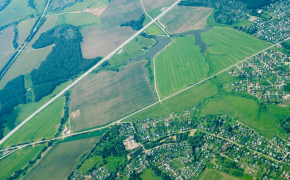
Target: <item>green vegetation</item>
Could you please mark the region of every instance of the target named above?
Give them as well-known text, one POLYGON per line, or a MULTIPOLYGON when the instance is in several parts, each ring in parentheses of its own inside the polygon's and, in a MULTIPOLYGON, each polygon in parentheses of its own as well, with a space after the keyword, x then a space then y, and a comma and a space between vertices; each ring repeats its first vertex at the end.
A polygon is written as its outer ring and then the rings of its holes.
POLYGON ((89 8, 94 9, 98 7, 106 7, 109 3, 111 1, 107 0, 84 0, 82 1, 78 1, 74 4, 70 6, 65 8, 65 9, 60 11, 60 13, 67 12, 72 12, 85 9, 85 8, 89 8))
POLYGON ((56 23, 56 25, 66 24, 70 24, 74 26, 84 27, 88 26, 90 27, 94 26, 98 26, 101 25, 101 21, 99 17, 91 13, 84 12, 82 13, 74 13, 64 14, 58 15, 58 20, 56 23))
POLYGON ((227 174, 217 171, 210 169, 208 171, 207 169, 199 179, 200 180, 239 180, 239 178, 231 176, 227 174))
POLYGON ((45 156, 24 178, 24 180, 37 179, 50 180, 53 173, 53 175, 54 179, 65 179, 68 175, 73 169, 73 168, 76 164, 78 159, 82 154, 90 149, 99 139, 99 137, 94 137, 92 138, 74 141, 63 143, 55 144, 52 148, 45 156))
POLYGON ((202 40, 207 46, 207 60, 206 60, 209 65, 209 75, 213 75, 230 66, 270 46, 270 44, 256 38, 240 31, 224 27, 214 27, 213 29, 207 32, 201 34, 202 40))
POLYGON ((169 99, 162 102, 162 105, 160 104, 159 103, 131 116, 124 120, 125 121, 130 121, 133 119, 131 118, 138 119, 144 119, 158 117, 163 116, 163 117, 167 116, 173 112, 180 114, 186 109, 187 109, 198 103, 202 102, 205 98, 210 97, 218 93, 217 88, 216 86, 209 81, 203 83, 189 89, 188 89, 181 93, 169 99))
POLYGON ((132 20, 128 22, 124 23, 121 24, 120 27, 126 26, 130 26, 133 30, 141 30, 143 27, 143 23, 145 20, 145 14, 141 14, 143 15, 137 20, 132 20))
POLYGON ((163 31, 159 28, 160 27, 155 24, 153 24, 149 26, 146 30, 147 33, 151 35, 165 35, 164 31, 163 31))
POLYGON ((208 73, 208 66, 205 60, 205 56, 201 52, 199 47, 195 43, 194 37, 192 35, 173 39, 172 44, 164 50, 157 56, 155 60, 156 72, 156 78, 158 91, 162 99, 163 98, 181 90, 197 82, 206 78, 208 73))
POLYGON ((260 8, 264 6, 271 5, 269 4, 274 3, 279 0, 256 0, 254 1, 250 0, 239 0, 247 4, 247 8, 251 9, 255 9, 260 8))
POLYGON ((19 40, 18 42, 21 46, 30 34, 31 30, 35 23, 37 19, 38 18, 31 18, 24 20, 18 23, 17 27, 19 31, 19 40))
POLYGON ((33 118, 22 127, 7 140, 6 139, 5 143, 2 145, 6 147, 6 146, 18 144, 33 141, 40 140, 44 138, 52 138, 55 134, 60 123, 61 118, 62 116, 64 104, 64 98, 59 98, 49 106, 42 111, 33 118))
POLYGON ((19 32, 17 26, 14 26, 14 35, 12 43, 13 44, 13 48, 16 49, 18 48, 19 44, 18 45, 19 32))
POLYGON ((156 175, 154 171, 150 168, 145 169, 142 173, 141 176, 140 176, 142 180, 162 180, 162 179, 161 177, 156 175))
POLYGON ((81 167, 80 166, 79 171, 85 174, 86 174, 93 168, 97 168, 103 165, 103 158, 100 156, 94 156, 90 158, 85 160, 81 167))
POLYGON ((19 170, 22 168, 32 160, 41 150, 44 146, 45 145, 41 145, 33 147, 30 146, 20 149, 8 156, 1 160, 0 161, 0 167, 1 171, 0 175, 0 179, 6 179, 11 176, 14 172, 19 170))

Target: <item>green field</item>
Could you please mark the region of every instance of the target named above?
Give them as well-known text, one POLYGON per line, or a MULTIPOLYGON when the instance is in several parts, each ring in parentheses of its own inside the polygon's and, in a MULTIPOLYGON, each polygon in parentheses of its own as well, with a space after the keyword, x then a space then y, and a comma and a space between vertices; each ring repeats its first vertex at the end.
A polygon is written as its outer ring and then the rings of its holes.
POLYGON ((225 173, 213 170, 209 169, 211 170, 207 170, 204 172, 203 173, 200 177, 199 180, 240 180, 239 178, 232 176, 229 175, 225 173))
POLYGON ((4 10, 0 12, 0 27, 6 25, 13 23, 13 22, 21 20, 26 18, 30 16, 31 15, 35 15, 33 16, 39 15, 42 13, 45 5, 46 0, 38 0, 37 3, 38 4, 36 7, 37 10, 35 10, 29 6, 28 5, 28 0, 26 0, 16 1, 12 0, 9 4, 4 10))
POLYGON ((180 114, 185 110, 201 102, 206 98, 210 97, 218 93, 217 87, 212 83, 209 81, 206 82, 198 85, 194 87, 190 88, 179 94, 162 102, 162 105, 160 104, 159 103, 131 116, 124 120, 125 121, 130 121, 133 119, 131 118, 140 119, 144 119, 157 117, 164 116, 162 117, 167 117, 173 112, 180 114))
POLYGON ((160 27, 155 24, 153 24, 149 26, 146 30, 147 33, 153 35, 165 35, 164 31, 163 31, 159 28, 160 27))
POLYGON ((140 176, 142 180, 162 180, 162 177, 156 175, 154 171, 152 169, 148 168, 146 169, 142 172, 141 176, 140 176))
POLYGON ((33 118, 23 126, 8 139, 7 139, 3 145, 4 146, 12 145, 20 143, 28 142, 33 141, 40 140, 43 138, 52 138, 55 134, 59 126, 63 111, 64 103, 65 99, 63 98, 59 98, 49 106, 42 111, 33 118))
POLYGON ((109 71, 102 72, 88 76, 85 78, 74 87, 71 98, 70 113, 80 110, 80 115, 72 119, 72 127, 73 131, 77 131, 107 124, 120 118, 124 117, 124 116, 156 101, 156 99, 148 82, 147 71, 144 67, 147 61, 139 61, 122 67, 119 72, 109 71))
POLYGON ((24 43, 25 39, 30 35, 31 30, 37 19, 38 18, 31 18, 20 22, 17 26, 19 31, 19 38, 18 42, 20 46, 24 43))
POLYGON ((73 169, 77 162, 79 157, 85 152, 89 150, 99 139, 99 137, 95 137, 86 139, 69 142, 56 144, 52 148, 36 166, 22 179, 27 180, 39 180, 37 179, 46 180, 51 180, 53 175, 53 179, 65 179, 73 169))
POLYGON ((179 38, 174 38, 172 44, 156 56, 155 62, 157 87, 159 94, 162 98, 166 97, 187 87, 197 82, 206 78, 209 70, 208 66, 205 60, 205 56, 201 52, 199 46, 195 45, 195 41, 194 36, 191 35, 179 38))
POLYGON ((0 179, 6 179, 12 175, 15 171, 19 170, 24 167, 25 167, 25 165, 37 155, 44 146, 45 145, 39 145, 32 148, 31 146, 20 149, 0 161, 0 167, 1 171, 0 175, 0 179))
POLYGON ((108 5, 109 3, 109 1, 107 0, 84 0, 81 2, 77 2, 71 6, 67 7, 63 10, 60 11, 60 13, 67 12, 72 12, 80 10, 82 10, 89 7, 93 9, 99 7, 104 7, 108 5))
POLYGON ((101 25, 101 21, 99 17, 91 13, 85 12, 83 13, 71 13, 58 15, 58 20, 56 23, 56 25, 63 24, 70 24, 74 26, 86 26, 90 27, 93 26, 97 26, 101 25))
POLYGON ((51 51, 54 45, 53 45, 40 49, 28 51, 28 50, 22 52, 1 80, 0 83, 0 89, 2 89, 7 83, 8 82, 16 77, 17 77, 22 74, 30 73, 34 68, 38 68, 43 60, 44 62, 46 58, 51 51))
POLYGON ((270 44, 264 41, 257 39, 254 37, 245 33, 230 28, 224 27, 215 27, 209 31, 202 34, 202 40, 207 46, 207 61, 210 67, 209 71, 211 75, 215 74, 228 67, 266 48, 270 46, 270 44))

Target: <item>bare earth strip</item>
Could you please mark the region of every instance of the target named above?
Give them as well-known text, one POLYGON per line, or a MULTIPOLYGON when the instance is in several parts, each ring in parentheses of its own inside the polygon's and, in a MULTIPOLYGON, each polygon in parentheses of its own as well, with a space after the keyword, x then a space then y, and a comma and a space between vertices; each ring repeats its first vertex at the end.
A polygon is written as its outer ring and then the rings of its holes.
POLYGON ((199 7, 183 6, 179 6, 175 8, 170 12, 160 19, 161 23, 165 25, 167 27, 167 31, 172 34, 185 32, 186 31, 201 29, 206 25, 206 21, 213 11, 211 8, 199 7))
POLYGON ((147 11, 160 7, 168 5, 175 2, 175 0, 157 0, 159 1, 153 0, 142 0, 145 8, 146 10, 147 11))
POLYGON ((144 66, 147 63, 144 61, 140 61, 126 66, 118 72, 108 71, 90 75, 82 81, 76 85, 72 93, 70 112, 79 112, 74 114, 74 118, 72 120, 72 127, 74 131, 78 131, 110 123, 111 122, 137 110, 156 101, 154 94, 149 84, 147 76, 147 72, 144 66))

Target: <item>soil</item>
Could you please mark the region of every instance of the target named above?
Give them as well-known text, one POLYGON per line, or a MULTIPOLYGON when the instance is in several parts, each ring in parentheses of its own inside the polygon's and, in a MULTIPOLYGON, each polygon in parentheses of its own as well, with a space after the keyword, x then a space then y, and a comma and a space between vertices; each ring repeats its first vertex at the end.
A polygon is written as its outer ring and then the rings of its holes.
POLYGON ((79 117, 81 113, 79 109, 71 113, 72 120, 73 119, 78 118, 79 117))

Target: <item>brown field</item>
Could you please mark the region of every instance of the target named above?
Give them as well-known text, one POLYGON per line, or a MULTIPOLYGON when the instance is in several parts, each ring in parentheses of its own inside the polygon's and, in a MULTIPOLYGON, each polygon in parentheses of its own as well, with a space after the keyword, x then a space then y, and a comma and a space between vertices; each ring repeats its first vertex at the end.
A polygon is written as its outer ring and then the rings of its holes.
POLYGON ((103 31, 101 27, 94 27, 90 28, 87 28, 83 29, 83 41, 81 44, 82 53, 84 58, 93 58, 99 56, 106 56, 120 45, 131 36, 133 35, 134 31, 129 27, 120 27, 109 30, 104 30, 103 31))
POLYGON ((181 33, 187 31, 201 29, 205 27, 207 18, 210 16, 213 11, 211 8, 200 7, 182 6, 178 6, 171 11, 167 14, 160 20, 162 24, 163 24, 167 27, 167 31, 172 34, 177 33, 181 33))
POLYGON ((176 0, 157 0, 159 1, 153 0, 142 0, 145 8, 147 12, 148 11, 159 7, 165 6, 172 3, 176 2, 176 0))
POLYGON ((142 7, 141 6, 140 1, 135 1, 119 0, 117 1, 112 1, 100 15, 100 17, 102 24, 101 26, 95 27, 84 28, 82 32, 83 37, 83 41, 81 45, 83 56, 85 58, 93 58, 99 56, 105 56, 115 49, 120 45, 127 39, 135 33, 130 27, 120 27, 121 24, 126 22, 140 18, 143 13, 142 7))
POLYGON ((72 127, 73 131, 77 131, 107 124, 139 109, 156 101, 156 99, 148 82, 147 72, 143 65, 147 64, 144 60, 122 67, 119 72, 108 71, 90 75, 77 84, 73 90, 71 99, 70 112, 75 112, 80 109, 79 117, 72 119, 72 127))

